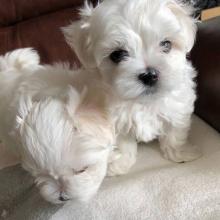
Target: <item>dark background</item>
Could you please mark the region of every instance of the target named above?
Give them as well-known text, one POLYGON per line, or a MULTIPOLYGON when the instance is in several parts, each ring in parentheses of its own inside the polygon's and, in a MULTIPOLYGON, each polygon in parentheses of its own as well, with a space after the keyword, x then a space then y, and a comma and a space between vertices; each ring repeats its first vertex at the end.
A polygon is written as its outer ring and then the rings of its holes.
POLYGON ((195 13, 195 17, 200 17, 200 14, 203 9, 207 9, 215 7, 220 6, 220 0, 182 0, 185 2, 192 4, 195 8, 196 9, 195 13))

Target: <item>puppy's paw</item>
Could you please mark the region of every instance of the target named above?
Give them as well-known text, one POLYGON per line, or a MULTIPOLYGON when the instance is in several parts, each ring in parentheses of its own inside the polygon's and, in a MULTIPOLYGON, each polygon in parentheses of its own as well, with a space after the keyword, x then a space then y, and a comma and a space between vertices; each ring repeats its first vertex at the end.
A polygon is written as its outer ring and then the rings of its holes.
POLYGON ((192 145, 188 143, 179 148, 165 147, 167 148, 163 149, 163 153, 165 158, 175 162, 181 163, 182 162, 186 162, 195 160, 202 156, 201 150, 197 148, 198 147, 192 145))
POLYGON ((122 154, 118 148, 116 146, 114 149, 110 154, 108 158, 108 164, 112 163, 114 161, 119 159, 122 155, 122 154))
POLYGON ((122 154, 118 152, 114 152, 116 153, 111 156, 111 160, 109 160, 109 162, 107 172, 107 176, 111 176, 122 175, 128 173, 131 167, 135 164, 136 160, 136 156, 128 154, 122 154))

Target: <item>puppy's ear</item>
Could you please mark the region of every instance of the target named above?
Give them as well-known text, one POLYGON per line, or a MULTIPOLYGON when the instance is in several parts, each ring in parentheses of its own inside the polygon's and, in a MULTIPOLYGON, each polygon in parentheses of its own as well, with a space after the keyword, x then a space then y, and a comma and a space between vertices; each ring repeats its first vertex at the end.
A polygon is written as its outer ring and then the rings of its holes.
POLYGON ((31 110, 33 106, 33 102, 31 97, 27 95, 22 95, 20 98, 19 102, 18 111, 16 118, 16 128, 21 128, 22 130, 24 122, 27 115, 28 115, 31 110))
POLYGON ((176 17, 180 23, 182 30, 181 30, 183 34, 184 45, 186 53, 190 52, 194 44, 197 28, 196 23, 196 19, 192 18, 191 16, 193 12, 193 8, 189 5, 184 4, 179 2, 176 0, 168 0, 168 4, 167 2, 169 8, 176 17))
POLYGON ((88 67, 94 67, 95 65, 95 61, 92 52, 92 47, 90 33, 90 19, 92 15, 94 9, 93 6, 86 1, 83 8, 81 10, 80 8, 80 13, 81 19, 65 27, 61 28, 65 38, 67 42, 74 51, 78 57, 83 66, 88 67))

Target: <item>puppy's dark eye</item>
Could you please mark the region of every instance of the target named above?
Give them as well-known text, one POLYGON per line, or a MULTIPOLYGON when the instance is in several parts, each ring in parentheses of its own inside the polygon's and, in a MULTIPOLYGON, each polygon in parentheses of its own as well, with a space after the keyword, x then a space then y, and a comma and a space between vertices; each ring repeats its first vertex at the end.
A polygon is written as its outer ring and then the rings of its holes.
POLYGON ((110 58, 112 61, 113 62, 117 64, 124 60, 126 60, 126 59, 129 55, 128 51, 121 49, 119 49, 114 51, 110 54, 110 58))
POLYGON ((165 53, 169 53, 172 48, 172 42, 168 40, 165 40, 160 42, 160 46, 162 47, 162 51, 165 53))
POLYGON ((78 132, 78 128, 75 126, 73 126, 73 130, 74 132, 78 132))
POLYGON ((85 172, 88 167, 85 167, 80 170, 77 170, 73 169, 73 173, 76 175, 80 174, 84 172, 85 172))

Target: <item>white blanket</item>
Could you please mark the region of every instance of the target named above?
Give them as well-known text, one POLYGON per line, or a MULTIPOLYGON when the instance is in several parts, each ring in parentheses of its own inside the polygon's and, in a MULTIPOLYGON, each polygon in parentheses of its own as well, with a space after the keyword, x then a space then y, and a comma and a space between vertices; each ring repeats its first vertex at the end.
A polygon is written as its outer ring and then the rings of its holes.
POLYGON ((195 117, 193 122, 191 134, 191 141, 199 146, 203 149, 203 157, 197 161, 186 163, 178 164, 170 162, 162 158, 159 150, 158 143, 155 142, 140 146, 137 163, 130 173, 124 176, 111 178, 107 178, 104 183, 97 196, 90 203, 86 205, 69 202, 49 219, 56 220, 88 220, 92 219, 97 220, 140 220, 144 219, 151 220, 220 220, 220 135, 197 117, 195 117))

